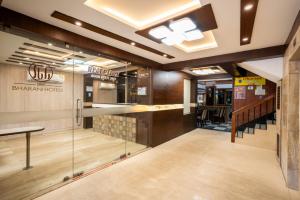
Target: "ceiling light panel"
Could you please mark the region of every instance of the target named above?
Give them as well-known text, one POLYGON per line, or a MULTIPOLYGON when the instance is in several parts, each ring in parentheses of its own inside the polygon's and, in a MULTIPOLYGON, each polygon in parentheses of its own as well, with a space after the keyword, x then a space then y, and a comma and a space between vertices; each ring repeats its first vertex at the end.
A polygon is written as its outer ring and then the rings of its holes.
POLYGON ((197 28, 194 22, 189 18, 185 17, 186 18, 183 18, 179 20, 175 21, 171 23, 170 23, 169 27, 174 31, 176 32, 183 33, 197 28))
POLYGON ((168 27, 164 26, 161 26, 151 29, 148 34, 155 38, 161 40, 161 42, 169 46, 178 45, 182 43, 184 41, 192 41, 201 39, 205 36, 202 33, 191 19, 187 17, 171 22, 168 27))
POLYGON ((195 68, 190 70, 195 74, 200 75, 208 75, 219 74, 226 73, 223 69, 217 66, 209 66, 211 67, 195 68))
POLYGON ((202 39, 204 36, 200 30, 196 29, 197 30, 193 30, 188 32, 183 33, 183 36, 184 34, 186 40, 188 41, 199 40, 197 39, 202 39))
POLYGON ((152 28, 149 32, 149 34, 152 36, 157 39, 162 39, 167 37, 172 33, 170 29, 169 29, 165 26, 160 26, 158 27, 157 27, 153 29, 152 28))
POLYGON ((183 35, 175 32, 172 33, 166 38, 162 40, 163 43, 169 46, 171 46, 182 43, 184 40, 185 39, 183 35))

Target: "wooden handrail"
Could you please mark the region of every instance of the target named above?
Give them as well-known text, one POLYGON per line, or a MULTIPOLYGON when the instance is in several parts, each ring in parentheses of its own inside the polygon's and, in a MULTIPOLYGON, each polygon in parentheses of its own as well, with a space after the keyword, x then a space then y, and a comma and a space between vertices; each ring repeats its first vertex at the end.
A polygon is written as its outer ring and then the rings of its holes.
POLYGON ((265 108, 266 110, 264 114, 265 115, 275 111, 275 95, 271 95, 263 99, 258 102, 253 103, 245 106, 239 109, 232 112, 232 127, 231 138, 231 142, 235 143, 235 137, 238 126, 240 126, 248 123, 251 121, 250 118, 250 112, 253 108, 253 111, 254 115, 252 120, 262 117, 262 104, 263 106, 265 103, 265 108), (272 109, 269 113, 268 111, 268 104, 271 100, 272 109), (242 119, 242 124, 239 123, 241 122, 237 119, 240 114, 241 113, 243 114, 242 119), (244 114, 245 110, 247 113, 247 120, 245 120, 245 116, 244 114), (256 107, 258 107, 259 105, 259 111, 260 112, 256 113, 256 107), (257 118, 255 114, 259 114, 257 118))
POLYGON ((255 103, 244 106, 232 112, 235 113, 240 112, 242 110, 246 110, 246 109, 254 107, 259 105, 269 100, 274 98, 275 96, 276 95, 271 95, 263 99, 258 102, 255 102, 255 103))

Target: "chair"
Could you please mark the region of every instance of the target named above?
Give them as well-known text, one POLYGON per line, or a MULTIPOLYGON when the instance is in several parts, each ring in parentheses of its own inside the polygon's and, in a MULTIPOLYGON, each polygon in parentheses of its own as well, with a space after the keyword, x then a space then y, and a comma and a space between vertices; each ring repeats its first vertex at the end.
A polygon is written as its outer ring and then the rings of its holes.
POLYGON ((203 109, 200 115, 198 116, 197 117, 197 126, 200 127, 204 127, 204 125, 206 125, 207 110, 208 109, 203 109))
POLYGON ((213 115, 213 120, 214 124, 216 122, 220 123, 225 121, 225 109, 223 108, 219 108, 216 113, 216 114, 213 115))

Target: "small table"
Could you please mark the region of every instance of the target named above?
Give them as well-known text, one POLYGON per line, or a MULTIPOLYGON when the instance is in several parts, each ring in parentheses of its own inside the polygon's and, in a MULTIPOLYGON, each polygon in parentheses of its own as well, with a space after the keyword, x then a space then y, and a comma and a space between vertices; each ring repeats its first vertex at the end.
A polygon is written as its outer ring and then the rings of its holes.
POLYGON ((42 127, 20 127, 20 128, 2 129, 0 131, 0 136, 4 136, 20 134, 26 133, 26 168, 25 166, 24 170, 27 170, 33 167, 31 166, 30 165, 30 140, 31 132, 35 132, 44 130, 46 128, 42 127))

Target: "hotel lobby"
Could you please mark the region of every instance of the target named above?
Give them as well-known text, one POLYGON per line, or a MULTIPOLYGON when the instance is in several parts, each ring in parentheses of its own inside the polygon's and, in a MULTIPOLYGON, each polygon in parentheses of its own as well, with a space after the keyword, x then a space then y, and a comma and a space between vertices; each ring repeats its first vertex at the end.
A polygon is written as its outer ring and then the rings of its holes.
POLYGON ((87 199, 131 199, 252 200, 300 200, 300 27, 300 1, 244 0, 221 1, 215 0, 59 0, 45 1, 33 0, 0 0, 0 200, 32 199, 45 200, 64 199, 68 200, 87 199))

